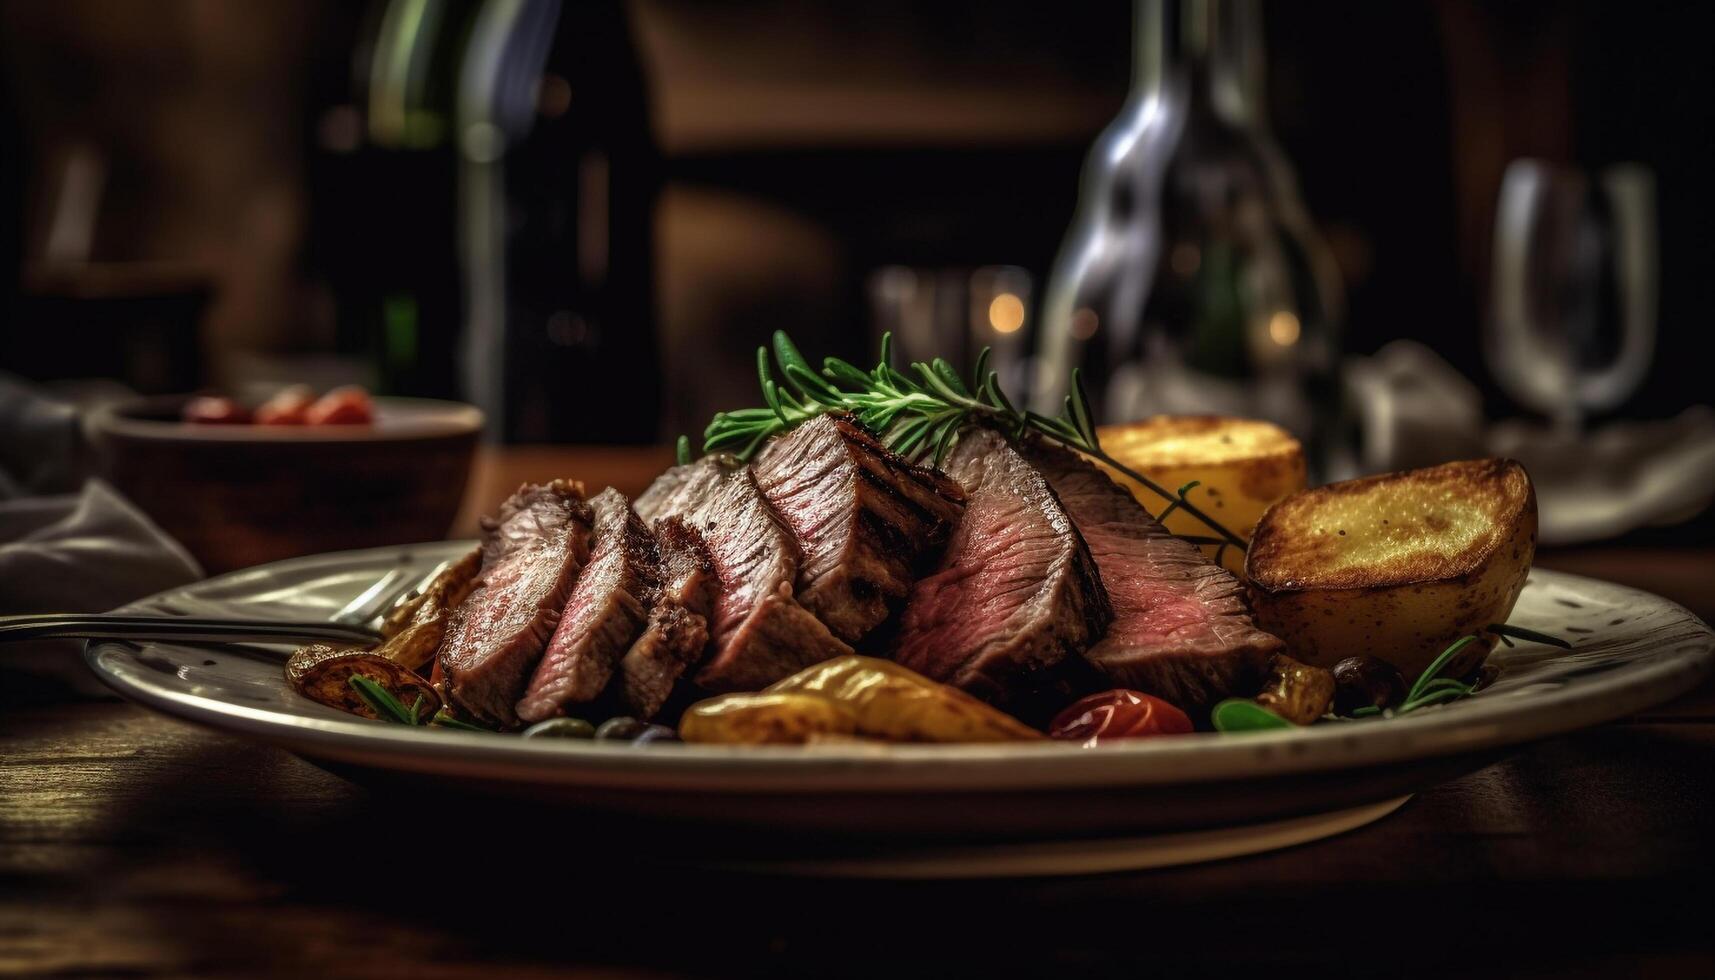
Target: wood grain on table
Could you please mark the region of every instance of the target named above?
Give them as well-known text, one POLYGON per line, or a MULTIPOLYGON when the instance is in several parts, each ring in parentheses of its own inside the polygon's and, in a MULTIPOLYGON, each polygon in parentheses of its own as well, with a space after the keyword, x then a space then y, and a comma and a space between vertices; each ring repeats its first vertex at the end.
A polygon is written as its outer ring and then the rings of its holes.
MULTIPOLYGON (((451 797, 436 799, 348 781, 286 753, 173 721, 83 688, 75 664, 63 674, 8 671, 0 688, 0 973, 33 976, 251 976, 500 977, 821 976, 1220 976, 1224 975, 1715 976, 1715 685, 1626 721, 1534 744, 1488 768, 1419 795, 1390 817, 1340 837, 1263 855, 1165 871, 1040 880, 899 883, 781 879, 650 864, 650 837, 598 836, 574 814, 451 797)), ((670 460, 667 451, 558 449, 493 450, 484 457, 458 534, 474 534, 476 517, 524 480, 567 475, 634 493, 670 460)), ((1544 554, 1542 564, 1667 593, 1708 619, 1715 607, 1715 551, 1583 550, 1544 554)))

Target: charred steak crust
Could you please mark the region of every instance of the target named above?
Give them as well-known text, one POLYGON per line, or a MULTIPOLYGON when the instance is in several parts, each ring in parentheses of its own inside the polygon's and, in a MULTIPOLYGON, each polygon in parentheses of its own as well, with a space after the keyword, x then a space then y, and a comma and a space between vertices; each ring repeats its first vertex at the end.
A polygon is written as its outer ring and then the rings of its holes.
POLYGON ((708 619, 712 616, 720 587, 713 559, 703 538, 679 517, 667 517, 656 523, 654 530, 660 563, 660 583, 643 632, 624 654, 615 683, 620 700, 633 715, 646 720, 655 717, 667 701, 681 675, 700 659, 709 641, 708 619))
POLYGON ((1111 685, 1137 689, 1195 711, 1236 692, 1252 690, 1273 655, 1283 649, 1282 641, 1255 626, 1237 578, 1211 561, 1194 545, 1169 534, 1131 495, 1095 466, 1067 450, 1038 440, 1025 447, 1025 453, 1051 484, 1087 541, 1115 611, 1114 619, 1103 638, 1085 651, 1084 657, 1111 685))
POLYGON ((956 483, 935 471, 915 465, 887 449, 850 414, 830 413, 803 423, 767 446, 754 464, 757 482, 770 505, 792 532, 802 556, 795 585, 797 599, 842 640, 853 644, 887 619, 894 605, 906 595, 924 558, 937 556, 963 510, 963 492, 956 483))
POLYGON ((587 554, 594 513, 582 497, 582 486, 571 481, 555 481, 539 486, 525 485, 503 505, 497 518, 484 524, 483 563, 477 584, 453 614, 436 662, 445 698, 456 707, 487 724, 510 728, 518 722, 513 708, 555 627, 587 554))
POLYGON ((516 708, 516 714, 527 723, 565 714, 567 706, 594 701, 606 687, 620 659, 644 627, 650 605, 660 588, 659 560, 654 537, 620 492, 609 487, 589 502, 594 514, 593 542, 589 558, 577 580, 557 626, 516 708))
POLYGON ((695 677, 699 684, 714 691, 757 690, 803 667, 852 652, 793 597, 799 558, 796 544, 764 498, 749 466, 733 465, 729 458, 711 456, 664 472, 636 502, 637 511, 648 521, 677 516, 704 536, 722 585, 710 627, 714 652, 695 677))
POLYGON ((998 704, 1017 705, 1034 692, 1059 686, 1065 664, 1101 635, 1113 615, 1087 546, 1045 478, 997 432, 978 428, 962 435, 947 461, 947 472, 965 487, 965 514, 950 540, 938 569, 912 587, 901 616, 894 659, 913 670, 998 704))

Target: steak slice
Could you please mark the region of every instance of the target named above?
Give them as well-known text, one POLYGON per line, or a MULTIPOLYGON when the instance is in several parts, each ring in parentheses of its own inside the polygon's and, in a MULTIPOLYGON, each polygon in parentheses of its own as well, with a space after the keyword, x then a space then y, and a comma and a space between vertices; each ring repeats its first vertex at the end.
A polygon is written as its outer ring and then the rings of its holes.
POLYGON ((536 722, 564 714, 568 705, 594 701, 606 687, 619 660, 644 627, 649 603, 658 591, 660 571, 654 538, 620 492, 609 487, 589 502, 595 516, 591 554, 578 579, 551 638, 515 710, 524 722, 536 722))
POLYGON ((887 449, 850 414, 825 414, 774 440, 754 462, 757 482, 772 508, 792 530, 802 555, 795 588, 798 601, 825 623, 836 637, 853 644, 888 618, 891 606, 906 596, 923 557, 937 555, 963 510, 963 492, 957 484, 933 470, 915 465, 887 449))
POLYGON ((1087 541, 1115 612, 1105 637, 1085 651, 1085 659, 1112 684, 1156 695, 1188 710, 1198 710, 1236 692, 1253 690, 1273 655, 1283 649, 1281 640, 1255 627, 1237 578, 1204 556, 1196 546, 1169 534, 1129 493, 1092 464, 1065 449, 1039 441, 1027 447, 1026 454, 1048 480, 1087 541))
POLYGON ((617 682, 619 698, 636 717, 647 720, 656 716, 670 696, 680 676, 700 659, 709 641, 708 620, 712 617, 720 586, 713 559, 703 538, 680 518, 669 517, 657 522, 654 529, 660 561, 660 587, 644 630, 621 660, 617 682))
POLYGON ((518 723, 513 709, 557 622, 588 552, 593 515, 579 485, 568 480, 538 486, 526 485, 503 505, 498 518, 484 523, 483 565, 477 585, 455 611, 437 659, 447 700, 480 721, 507 728, 518 723))
POLYGON ((1043 476, 996 431, 981 428, 962 434, 945 467, 965 488, 966 510, 946 549, 938 570, 912 587, 901 616, 894 658, 909 668, 997 704, 1025 704, 1034 694, 1063 684, 1062 664, 1100 637, 1112 613, 1086 544, 1043 476))
POLYGON ((647 521, 679 516, 705 539, 722 585, 711 625, 714 653, 694 678, 701 685, 713 691, 757 690, 806 666, 852 652, 793 597, 799 558, 795 542, 765 501, 750 469, 713 456, 668 470, 636 501, 637 510, 647 521))

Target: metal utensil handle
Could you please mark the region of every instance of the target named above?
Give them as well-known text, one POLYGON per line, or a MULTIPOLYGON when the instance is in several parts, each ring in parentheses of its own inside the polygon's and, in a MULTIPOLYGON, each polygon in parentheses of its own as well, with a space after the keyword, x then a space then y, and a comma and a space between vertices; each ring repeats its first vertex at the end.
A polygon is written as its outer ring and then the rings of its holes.
POLYGON ((0 617, 0 642, 55 638, 285 643, 307 640, 319 640, 366 644, 376 642, 381 634, 366 627, 326 622, 296 622, 257 620, 235 620, 119 614, 40 614, 34 615, 0 617))

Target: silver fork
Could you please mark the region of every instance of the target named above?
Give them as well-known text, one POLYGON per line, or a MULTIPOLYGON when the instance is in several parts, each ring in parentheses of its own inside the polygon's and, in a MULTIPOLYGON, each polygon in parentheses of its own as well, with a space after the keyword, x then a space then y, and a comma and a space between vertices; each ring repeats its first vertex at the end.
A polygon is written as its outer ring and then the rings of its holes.
POLYGON ((374 644, 381 638, 379 627, 384 616, 396 606, 417 596, 451 563, 445 561, 417 580, 409 581, 403 569, 394 568, 326 621, 292 621, 257 619, 239 619, 123 613, 80 614, 56 613, 0 617, 0 643, 49 638, 101 639, 283 644, 308 640, 374 644))

